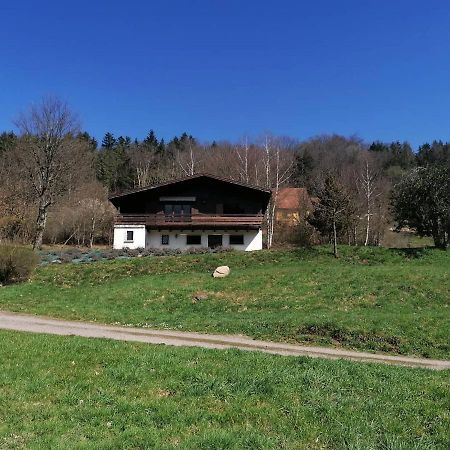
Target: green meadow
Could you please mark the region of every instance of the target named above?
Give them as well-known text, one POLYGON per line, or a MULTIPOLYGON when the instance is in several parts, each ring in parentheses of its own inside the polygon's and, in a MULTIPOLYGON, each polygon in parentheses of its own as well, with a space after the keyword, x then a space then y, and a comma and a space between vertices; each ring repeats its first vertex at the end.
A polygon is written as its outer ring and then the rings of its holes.
POLYGON ((81 264, 63 264, 40 267, 29 282, 0 288, 0 309, 63 318, 133 326, 195 331, 209 333, 241 334, 260 339, 348 348, 352 349, 439 358, 450 358, 450 253, 428 248, 399 250, 395 249, 341 247, 341 258, 333 259, 327 246, 310 249, 286 251, 277 250, 248 253, 230 252, 214 254, 149 257, 81 264), (231 275, 223 279, 213 279, 211 274, 215 267, 224 264, 231 266, 231 275), (198 302, 192 299, 199 290, 209 298, 198 302))
POLYGON ((449 373, 372 364, 276 356, 258 353, 169 347, 84 338, 39 335, 0 331, 0 449, 207 449, 211 450, 272 449, 362 449, 389 449, 393 450, 446 449, 450 448, 450 416, 449 373))

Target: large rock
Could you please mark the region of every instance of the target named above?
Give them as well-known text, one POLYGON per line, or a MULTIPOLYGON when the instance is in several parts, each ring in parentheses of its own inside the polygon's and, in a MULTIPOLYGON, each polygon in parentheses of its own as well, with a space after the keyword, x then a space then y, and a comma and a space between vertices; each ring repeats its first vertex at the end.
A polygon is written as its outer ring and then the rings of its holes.
POLYGON ((213 277, 216 278, 222 278, 228 276, 230 273, 230 268, 227 266, 218 266, 213 273, 213 277))

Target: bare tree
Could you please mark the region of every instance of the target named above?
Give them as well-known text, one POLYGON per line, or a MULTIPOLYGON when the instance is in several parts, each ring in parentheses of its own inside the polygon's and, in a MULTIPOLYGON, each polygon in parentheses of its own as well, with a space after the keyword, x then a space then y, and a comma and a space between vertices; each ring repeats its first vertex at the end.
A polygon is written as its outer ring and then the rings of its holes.
POLYGON ((239 164, 239 176, 241 181, 248 183, 250 182, 249 169, 249 149, 248 140, 246 136, 244 143, 235 147, 235 150, 239 164))
POLYGON ((281 150, 280 147, 282 143, 266 135, 263 142, 262 151, 263 170, 265 177, 264 187, 272 190, 272 195, 268 207, 266 215, 267 235, 267 247, 271 249, 272 245, 276 219, 275 212, 278 195, 280 187, 288 182, 292 173, 293 163, 293 154, 286 149, 281 150))
POLYGON ((16 155, 29 182, 32 193, 37 202, 37 214, 33 244, 34 249, 41 247, 49 209, 58 198, 75 186, 83 173, 84 165, 89 164, 88 152, 86 143, 74 137, 79 133, 79 122, 76 115, 71 111, 66 103, 55 97, 46 97, 38 104, 31 107, 26 113, 22 113, 16 121, 16 125, 21 133, 16 155))
POLYGON ((378 178, 378 173, 373 169, 368 157, 366 155, 365 159, 362 170, 361 169, 357 180, 357 184, 360 191, 361 191, 364 198, 365 214, 366 218, 364 242, 364 246, 369 245, 369 241, 371 222, 371 217, 373 214, 374 204, 375 198, 381 194, 377 190, 377 186, 376 182, 378 178))
POLYGON ((135 144, 129 149, 131 165, 134 173, 134 185, 139 188, 160 182, 167 177, 166 170, 168 165, 168 161, 164 159, 161 155, 141 144, 135 144))
POLYGON ((44 239, 55 244, 59 243, 68 244, 86 245, 92 247, 95 242, 108 242, 111 232, 115 213, 115 209, 108 200, 108 194, 106 189, 99 181, 84 182, 75 192, 60 199, 56 205, 52 207, 49 213, 44 239))
POLYGON ((199 148, 190 141, 190 138, 186 145, 187 148, 177 151, 177 159, 178 165, 181 171, 184 176, 191 176, 198 172, 198 165, 200 161, 199 148))

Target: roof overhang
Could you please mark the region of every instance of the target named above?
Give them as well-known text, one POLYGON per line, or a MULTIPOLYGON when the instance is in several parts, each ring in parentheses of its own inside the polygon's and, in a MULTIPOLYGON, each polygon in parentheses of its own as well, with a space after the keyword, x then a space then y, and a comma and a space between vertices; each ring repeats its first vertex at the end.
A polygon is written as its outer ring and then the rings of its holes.
POLYGON ((266 189, 250 184, 221 177, 214 175, 203 173, 194 175, 165 181, 154 185, 126 191, 122 193, 110 196, 108 199, 114 203, 113 200, 126 197, 135 194, 153 190, 159 188, 183 182, 190 180, 201 178, 208 178, 214 180, 223 182, 257 191, 265 193, 270 197, 271 193, 271 189, 266 189))

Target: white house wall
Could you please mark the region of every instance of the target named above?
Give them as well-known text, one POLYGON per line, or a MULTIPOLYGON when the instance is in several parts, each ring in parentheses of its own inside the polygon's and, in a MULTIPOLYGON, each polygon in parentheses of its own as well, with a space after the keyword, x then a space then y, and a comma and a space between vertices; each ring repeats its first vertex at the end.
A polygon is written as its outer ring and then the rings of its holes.
POLYGON ((222 246, 247 251, 262 250, 262 230, 256 230, 219 231, 213 230, 190 231, 182 230, 146 230, 144 225, 116 225, 114 229, 114 249, 131 248, 131 249, 140 248, 182 249, 200 247, 208 247, 208 235, 218 234, 222 236, 222 246), (188 235, 201 235, 201 244, 197 245, 186 245, 186 236, 188 235), (230 245, 230 234, 239 235, 244 235, 244 245, 230 245), (169 235, 169 245, 161 245, 161 235, 169 235), (126 242, 127 231, 133 231, 134 237, 133 242, 126 242))
POLYGON ((131 248, 129 249, 146 248, 146 230, 145 225, 114 225, 114 231, 113 248, 116 249, 131 248), (133 241, 127 241, 127 231, 133 231, 133 241))
POLYGON ((149 230, 147 233, 147 247, 152 248, 182 249, 200 247, 208 247, 208 235, 219 234, 217 235, 222 235, 222 246, 241 250, 250 251, 262 249, 262 234, 261 230, 224 231, 210 230, 193 231, 160 230, 149 230), (201 235, 201 245, 186 245, 186 235, 201 235), (243 235, 244 239, 244 245, 231 245, 229 239, 230 234, 243 235), (169 235, 169 245, 161 245, 161 235, 169 235))
POLYGON ((261 250, 263 247, 262 236, 262 232, 263 231, 260 230, 256 231, 248 232, 248 234, 244 234, 244 238, 245 250, 248 251, 261 250))

